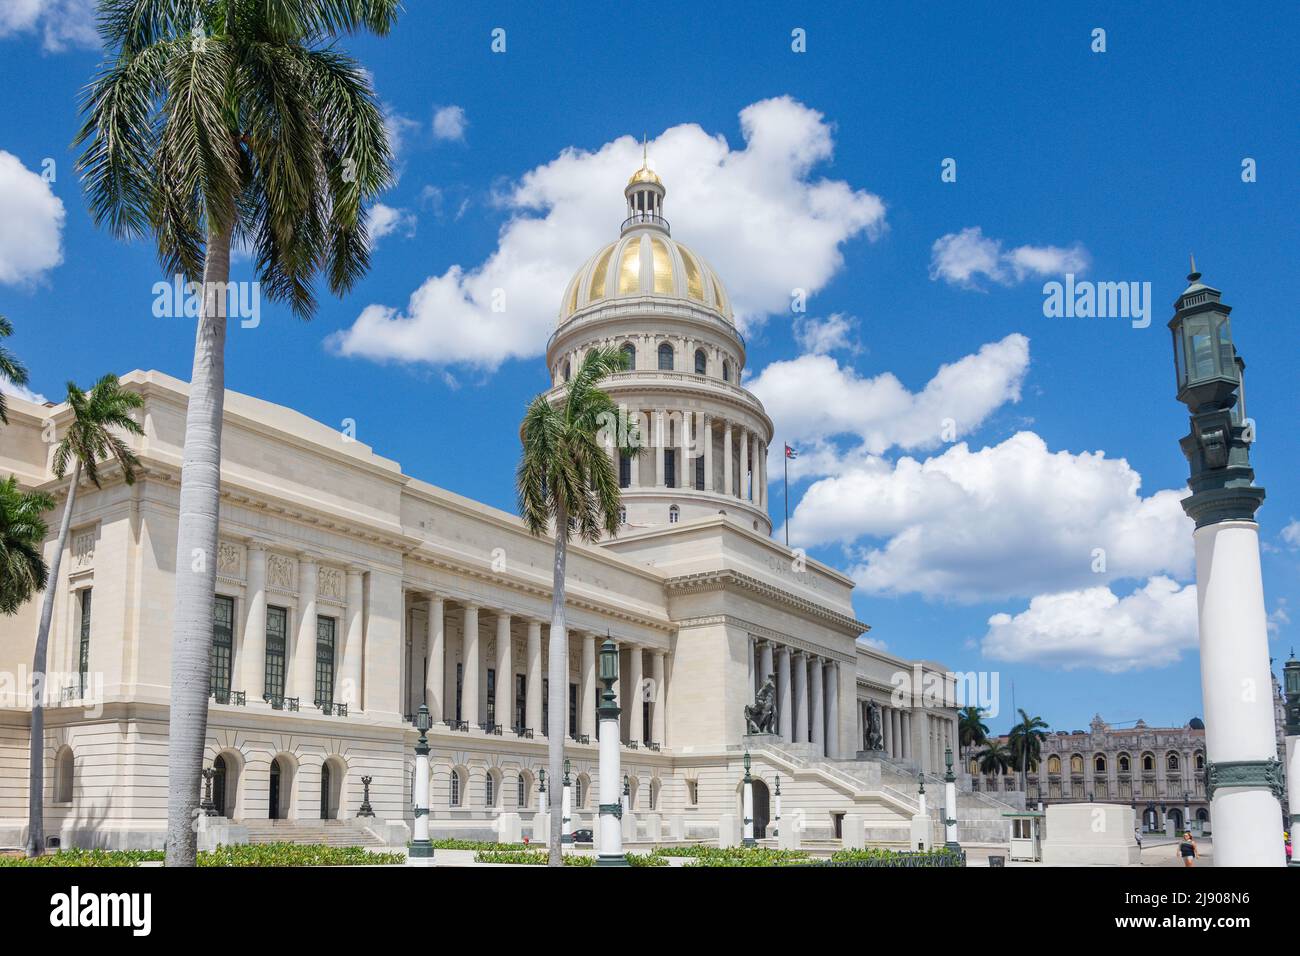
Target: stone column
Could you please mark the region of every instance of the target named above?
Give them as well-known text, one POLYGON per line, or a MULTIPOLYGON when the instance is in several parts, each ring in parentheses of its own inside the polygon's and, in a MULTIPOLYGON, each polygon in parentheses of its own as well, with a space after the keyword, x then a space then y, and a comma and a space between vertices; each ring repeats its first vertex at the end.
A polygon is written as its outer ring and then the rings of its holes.
POLYGON ((662 411, 655 411, 655 432, 656 480, 656 487, 665 488, 665 446, 666 442, 664 416, 662 411))
POLYGON ((760 441, 758 445, 758 457, 760 476, 760 507, 766 512, 768 503, 768 447, 765 442, 760 441))
POLYGON ((654 687, 654 698, 652 704, 652 727, 651 736, 653 741, 665 746, 666 726, 666 710, 667 698, 665 680, 665 652, 655 650, 652 654, 652 676, 654 687))
POLYGON ((511 727, 512 693, 512 660, 511 615, 503 612, 497 612, 494 719, 495 723, 503 728, 511 727))
POLYGON ((903 729, 903 713, 891 707, 890 712, 892 735, 893 740, 890 754, 896 759, 902 760, 906 739, 903 729))
POLYGON ((714 492, 713 464, 712 416, 704 415, 704 429, 703 449, 705 480, 705 491, 714 492))
POLYGON ((642 689, 643 677, 643 655, 641 647, 634 645, 628 646, 629 666, 628 682, 626 690, 626 705, 629 709, 628 734, 630 740, 637 742, 638 746, 644 742, 644 713, 642 689))
POLYGON ((778 731, 782 740, 786 742, 792 742, 793 724, 793 717, 791 693, 791 673, 790 650, 788 646, 781 646, 776 654, 777 672, 777 695, 778 731))
POLYGON ((313 557, 303 555, 299 560, 298 593, 298 629, 292 657, 291 682, 286 696, 298 698, 300 708, 305 709, 313 702, 316 643, 317 633, 317 604, 318 566, 313 557))
POLYGON ((246 617, 243 631, 241 667, 241 682, 248 702, 262 700, 264 694, 266 626, 266 548, 259 542, 250 542, 247 549, 246 617))
POLYGON ((541 622, 530 619, 527 630, 526 695, 525 710, 526 724, 537 738, 543 736, 542 719, 542 659, 541 622))
POLYGON ((475 605, 465 604, 464 609, 463 659, 462 680, 462 719, 468 722, 471 728, 481 726, 479 703, 480 642, 478 620, 479 608, 475 605))
POLYGON ((582 669, 579 694, 579 733, 595 741, 596 729, 596 639, 593 633, 588 632, 581 635, 582 651, 582 669))
POLYGON ((349 711, 362 708, 362 686, 364 635, 364 574, 362 568, 353 566, 346 570, 346 589, 347 603, 343 652, 341 656, 340 680, 341 692, 338 698, 349 706, 349 711))
POLYGON ((900 712, 900 723, 901 759, 906 760, 911 760, 913 756, 911 737, 912 727, 911 714, 907 711, 900 712))
POLYGON ((749 483, 750 433, 742 426, 738 426, 739 432, 738 438, 740 459, 739 466, 739 497, 743 500, 749 500, 751 490, 749 483))
POLYGON ((839 680, 838 663, 831 661, 825 666, 827 730, 826 737, 826 755, 832 759, 840 759, 839 680))
POLYGON ((440 722, 446 720, 446 702, 444 697, 446 682, 445 656, 446 652, 445 627, 445 599, 440 595, 432 595, 428 601, 427 618, 427 641, 428 667, 425 680, 425 692, 426 702, 433 721, 440 722))
POLYGON ((677 484, 677 488, 694 488, 694 470, 691 466, 690 447, 690 421, 691 413, 683 408, 680 415, 679 444, 677 484))
POLYGON ((823 754, 825 744, 824 677, 823 660, 819 657, 813 657, 811 663, 809 681, 811 689, 811 732, 810 741, 819 747, 823 754))
POLYGON ((759 459, 760 442, 757 433, 751 432, 749 436, 751 444, 750 453, 751 482, 750 493, 750 500, 758 507, 761 502, 761 467, 759 459))
POLYGON ((792 670, 794 694, 794 720, 793 743, 805 743, 809 741, 807 658, 803 651, 795 651, 792 656, 792 670))
POLYGON ((732 440, 732 425, 730 420, 724 420, 723 444, 724 460, 724 494, 728 496, 734 496, 733 477, 732 440))
POLYGON ((759 678, 760 684, 765 681, 770 676, 775 677, 774 656, 774 647, 772 641, 765 641, 760 644, 760 657, 759 678))

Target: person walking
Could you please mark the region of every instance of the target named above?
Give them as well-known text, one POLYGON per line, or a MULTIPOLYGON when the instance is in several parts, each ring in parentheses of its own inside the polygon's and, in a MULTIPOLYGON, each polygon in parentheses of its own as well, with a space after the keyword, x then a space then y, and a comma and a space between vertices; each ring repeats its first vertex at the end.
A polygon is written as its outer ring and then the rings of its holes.
POLYGON ((1179 846, 1179 853, 1183 861, 1185 867, 1190 868, 1195 866, 1195 862, 1199 857, 1199 851, 1197 847, 1191 831, 1184 831, 1182 841, 1179 846))

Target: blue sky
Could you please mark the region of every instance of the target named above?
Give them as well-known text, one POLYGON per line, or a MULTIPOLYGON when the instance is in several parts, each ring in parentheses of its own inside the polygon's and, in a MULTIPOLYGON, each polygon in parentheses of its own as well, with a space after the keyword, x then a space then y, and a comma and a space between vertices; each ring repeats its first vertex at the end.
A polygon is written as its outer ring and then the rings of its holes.
MULTIPOLYGON (((1200 710, 1198 659, 1188 621, 1191 544, 1175 503, 1187 474, 1177 443, 1187 418, 1174 399, 1167 322, 1193 250, 1206 281, 1222 289, 1248 369, 1249 412, 1260 428, 1253 461, 1269 497, 1259 515, 1274 654, 1285 658, 1300 617, 1300 461, 1294 430, 1299 332, 1293 319, 1297 240, 1295 17, 1194 4, 1066 10, 1028 4, 981 12, 941 3, 899 13, 826 3, 813 13, 754 3, 707 15, 698 5, 507 4, 485 13, 413 0, 391 37, 345 44, 371 72, 399 139, 399 183, 380 199, 392 230, 377 240, 372 271, 344 301, 326 298, 310 324, 267 305, 257 329, 231 329, 227 385, 335 424, 354 418, 358 437, 417 476, 511 510, 516 423, 528 398, 547 385, 542 353, 565 280, 622 220, 620 185, 648 134, 652 164, 664 174, 674 234, 714 262, 744 313, 751 382, 800 456, 791 490, 792 532, 816 556, 857 576, 856 613, 891 651, 999 673, 1003 730, 1015 701, 1061 729, 1083 728, 1094 711, 1115 722, 1181 723, 1200 710), (1151 283, 1151 327, 1120 318, 1044 318, 1042 286, 1070 268, 1085 280, 1151 283), (506 319, 485 314, 477 297, 496 282, 513 298, 506 319), (808 384, 844 390, 830 411, 810 405, 808 384), (808 288, 807 313, 791 315, 788 289, 808 288), (527 278, 513 255, 534 254, 545 266, 527 278), (940 181, 943 159, 956 160, 956 182, 940 181), (1093 572, 1094 546, 1107 550, 1107 571, 1093 572), (491 51, 492 29, 505 29, 506 52, 491 51), (954 418, 957 441, 940 435, 940 417, 954 418), (792 51, 793 29, 806 30, 806 53, 792 51), (1242 182, 1242 159, 1255 160, 1256 182, 1242 182), (1093 28, 1105 29, 1106 52, 1093 52, 1093 28)), ((0 309, 18 328, 10 344, 29 365, 35 391, 56 398, 64 381, 147 367, 188 378, 193 327, 150 314, 159 269, 149 245, 117 243, 90 222, 73 166, 78 93, 98 62, 77 0, 43 0, 0 14, 0 174, 28 189, 51 158, 56 178, 19 212, 46 219, 43 233, 0 223, 0 309)))

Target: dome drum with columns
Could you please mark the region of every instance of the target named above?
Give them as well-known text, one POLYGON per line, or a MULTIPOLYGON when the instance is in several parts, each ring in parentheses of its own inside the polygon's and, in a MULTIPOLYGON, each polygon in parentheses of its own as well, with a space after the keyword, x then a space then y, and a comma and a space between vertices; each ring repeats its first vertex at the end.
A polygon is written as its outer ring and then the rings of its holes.
POLYGON ((603 386, 640 426, 641 453, 627 458, 610 449, 619 470, 626 530, 653 528, 723 512, 764 535, 772 531, 767 512, 766 456, 774 427, 757 398, 739 384, 746 359, 745 341, 735 326, 727 290, 713 268, 693 250, 672 238, 663 212, 666 187, 644 162, 624 189, 627 216, 618 239, 602 247, 584 263, 564 290, 557 329, 548 344, 547 357, 556 396, 591 348, 621 348, 629 358, 629 369, 610 378, 603 386))

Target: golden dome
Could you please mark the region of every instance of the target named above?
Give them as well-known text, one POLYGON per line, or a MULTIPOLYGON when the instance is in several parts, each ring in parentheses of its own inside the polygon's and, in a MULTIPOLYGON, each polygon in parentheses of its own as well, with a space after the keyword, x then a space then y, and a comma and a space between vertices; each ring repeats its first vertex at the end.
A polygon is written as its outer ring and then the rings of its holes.
POLYGON ((657 185, 663 185, 660 177, 644 165, 629 178, 628 185, 633 185, 639 183, 651 183, 657 185))

